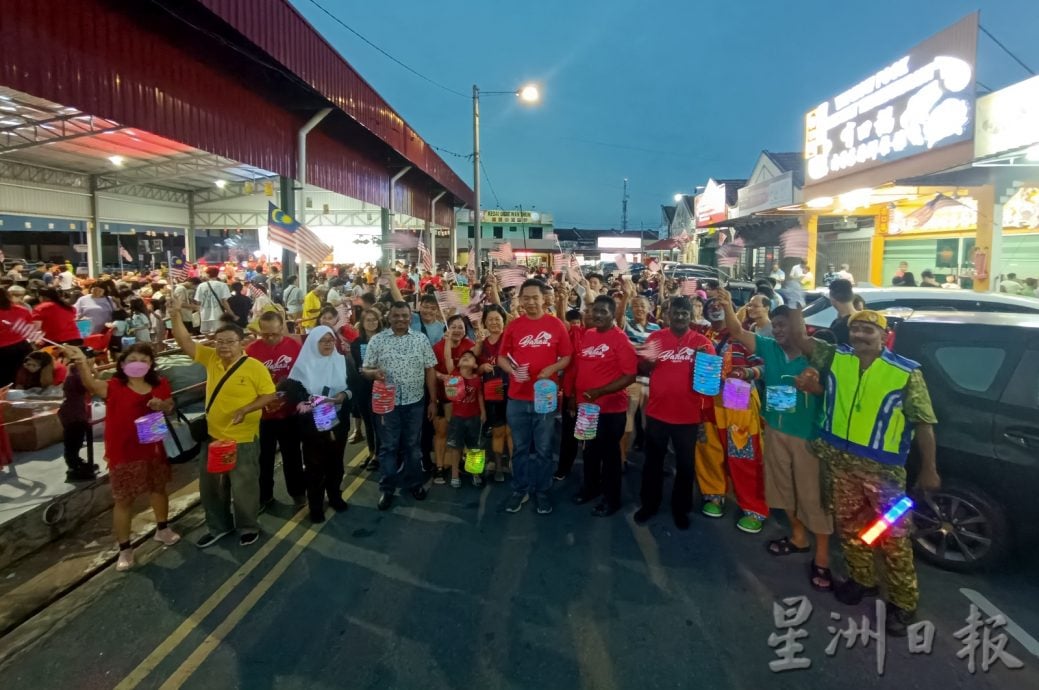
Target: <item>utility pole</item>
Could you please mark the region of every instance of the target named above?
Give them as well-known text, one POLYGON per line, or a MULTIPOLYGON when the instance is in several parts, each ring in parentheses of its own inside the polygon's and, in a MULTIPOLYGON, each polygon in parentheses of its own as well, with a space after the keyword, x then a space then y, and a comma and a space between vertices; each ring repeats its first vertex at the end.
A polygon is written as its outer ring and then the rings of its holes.
POLYGON ((622 220, 621 227, 622 231, 626 231, 628 228, 628 202, 629 198, 628 187, 628 178, 624 178, 623 183, 622 210, 622 220))

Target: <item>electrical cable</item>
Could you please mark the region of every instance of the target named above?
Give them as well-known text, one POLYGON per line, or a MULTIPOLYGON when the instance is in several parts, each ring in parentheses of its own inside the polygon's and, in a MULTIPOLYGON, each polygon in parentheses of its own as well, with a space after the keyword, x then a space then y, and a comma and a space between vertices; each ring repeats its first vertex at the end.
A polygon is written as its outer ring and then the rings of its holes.
POLYGON ((494 197, 498 209, 504 208, 501 203, 497 195, 486 168, 481 158, 480 166, 493 197, 494 197))
POLYGON ((1011 51, 1000 41, 983 25, 979 24, 979 28, 983 32, 995 43, 1024 69, 1031 75, 1037 74, 1015 54, 1011 51))
POLYGON ((425 75, 411 67, 382 48, 348 25, 315 0, 310 0, 311 3, 335 22, 353 34, 365 43, 392 61, 420 78, 450 93, 465 98, 469 98, 469 95, 451 88, 425 75))

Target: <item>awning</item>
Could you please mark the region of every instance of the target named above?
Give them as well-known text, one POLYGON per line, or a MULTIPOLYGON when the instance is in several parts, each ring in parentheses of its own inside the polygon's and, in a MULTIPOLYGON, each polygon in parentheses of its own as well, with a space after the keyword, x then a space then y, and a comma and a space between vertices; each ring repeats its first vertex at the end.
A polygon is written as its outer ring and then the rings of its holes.
POLYGON ((663 251, 677 249, 681 249, 682 243, 678 238, 666 238, 652 243, 644 247, 642 251, 663 251))
POLYGON ((748 216, 719 221, 697 229, 712 228, 753 229, 757 227, 775 227, 782 226, 786 228, 793 227, 801 222, 801 213, 793 215, 787 214, 766 215, 756 214, 748 216))

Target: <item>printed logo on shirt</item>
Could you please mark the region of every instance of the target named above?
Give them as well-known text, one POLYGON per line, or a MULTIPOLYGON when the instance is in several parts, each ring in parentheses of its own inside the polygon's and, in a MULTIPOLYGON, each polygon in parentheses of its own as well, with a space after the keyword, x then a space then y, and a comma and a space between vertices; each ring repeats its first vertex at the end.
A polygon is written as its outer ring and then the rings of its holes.
POLYGON ((546 331, 542 331, 536 336, 527 335, 520 339, 518 343, 519 347, 529 348, 548 347, 552 345, 552 335, 546 331))
POLYGON ((679 363, 684 362, 691 362, 695 360, 696 348, 682 347, 677 350, 665 350, 659 356, 658 361, 667 361, 679 363))
POLYGON ((263 363, 273 377, 277 378, 277 375, 283 372, 287 374, 291 369, 293 365, 293 360, 291 356, 287 355, 280 355, 277 360, 268 360, 263 363))
POLYGON ((611 348, 606 344, 604 343, 598 345, 586 348, 582 351, 580 356, 583 358, 592 358, 601 359, 605 358, 606 354, 611 348))

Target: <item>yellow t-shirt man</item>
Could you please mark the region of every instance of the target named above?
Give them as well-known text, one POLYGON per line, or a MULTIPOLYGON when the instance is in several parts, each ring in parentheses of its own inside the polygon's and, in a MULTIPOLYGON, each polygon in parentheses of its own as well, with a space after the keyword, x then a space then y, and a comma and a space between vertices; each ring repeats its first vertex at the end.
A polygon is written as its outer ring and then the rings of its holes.
POLYGON ((316 327, 322 306, 321 298, 313 291, 309 291, 304 298, 301 325, 304 331, 316 327))
MULTIPOLYGON (((258 360, 242 355, 246 360, 225 382, 207 415, 208 432, 210 437, 221 440, 232 440, 242 444, 257 441, 262 410, 257 410, 246 415, 240 424, 235 425, 231 423, 234 413, 262 396, 275 393, 275 385, 266 366, 258 360)), ((229 367, 224 367, 214 348, 201 345, 196 345, 195 360, 207 368, 206 403, 210 401, 217 383, 222 379, 229 367)))

